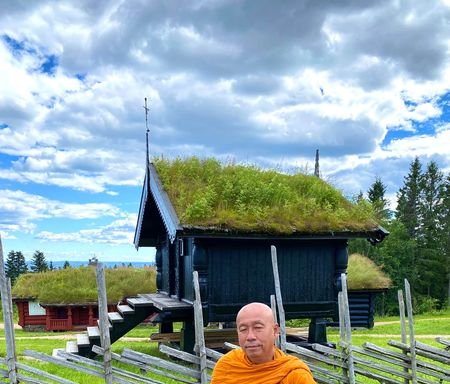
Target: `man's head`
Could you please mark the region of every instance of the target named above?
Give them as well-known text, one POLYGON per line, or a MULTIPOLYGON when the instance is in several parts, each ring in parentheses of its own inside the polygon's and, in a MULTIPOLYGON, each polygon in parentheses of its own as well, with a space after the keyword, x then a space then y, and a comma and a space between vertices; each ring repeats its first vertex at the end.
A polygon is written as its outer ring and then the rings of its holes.
POLYGON ((262 303, 255 303, 246 304, 237 314, 236 321, 240 348, 241 346, 250 361, 256 364, 267 362, 273 359, 274 353, 274 344, 279 332, 278 324, 275 323, 272 311, 270 307, 262 303))

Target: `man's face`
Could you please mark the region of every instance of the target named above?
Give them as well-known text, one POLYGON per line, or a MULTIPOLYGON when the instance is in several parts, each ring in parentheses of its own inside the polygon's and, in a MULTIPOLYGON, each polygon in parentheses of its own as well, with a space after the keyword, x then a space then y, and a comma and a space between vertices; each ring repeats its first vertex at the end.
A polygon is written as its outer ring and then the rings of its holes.
POLYGON ((278 325, 274 323, 272 312, 261 305, 251 304, 242 309, 239 313, 237 319, 237 325, 239 344, 244 351, 251 362, 257 364, 267 362, 273 359, 274 351, 274 343, 279 331, 278 325))

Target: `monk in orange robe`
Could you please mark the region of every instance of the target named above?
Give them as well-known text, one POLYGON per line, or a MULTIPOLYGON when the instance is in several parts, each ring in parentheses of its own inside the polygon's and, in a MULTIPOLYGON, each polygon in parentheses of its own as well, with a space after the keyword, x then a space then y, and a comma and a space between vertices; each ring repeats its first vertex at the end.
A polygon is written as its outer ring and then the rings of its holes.
POLYGON ((239 312, 236 319, 237 328, 240 348, 230 351, 219 359, 213 371, 211 384, 307 384, 316 383, 309 369, 305 363, 296 357, 284 353, 273 345, 279 333, 279 327, 274 320, 271 308, 261 303, 250 303, 243 307, 239 312))

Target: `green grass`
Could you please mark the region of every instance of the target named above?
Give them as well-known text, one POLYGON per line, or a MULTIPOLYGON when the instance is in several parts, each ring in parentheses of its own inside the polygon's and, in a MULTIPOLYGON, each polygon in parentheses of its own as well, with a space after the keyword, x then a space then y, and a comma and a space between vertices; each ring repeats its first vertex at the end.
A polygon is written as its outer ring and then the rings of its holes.
MULTIPOLYGON (((417 337, 433 335, 445 335, 450 337, 450 309, 441 311, 430 314, 425 314, 415 315, 413 319, 414 323, 414 330, 417 337)), ((385 339, 389 339, 387 335, 401 335, 401 330, 399 318, 400 317, 391 316, 387 317, 376 317, 375 321, 375 325, 373 329, 358 329, 352 330, 352 337, 356 337, 360 336, 365 337, 369 337, 372 335, 378 338, 382 335, 385 339)), ((338 329, 334 328, 328 328, 327 333, 331 336, 338 335, 338 329)), ((409 333, 408 323, 405 330, 409 333)))
MULTIPOLYGON (((64 348, 67 340, 61 339, 61 337, 65 337, 75 340, 75 336, 77 332, 27 332, 19 330, 15 330, 16 350, 19 361, 27 365, 41 369, 45 371, 79 383, 104 383, 104 380, 53 364, 41 362, 24 356, 24 351, 27 349, 51 355, 54 348, 64 348)), ((136 351, 160 357, 165 357, 158 350, 158 344, 154 342, 149 342, 150 334, 158 331, 158 326, 140 325, 129 332, 123 337, 132 338, 142 338, 139 340, 119 340, 112 345, 112 351, 121 354, 124 348, 132 349, 136 351)), ((117 362, 113 362, 113 366, 129 370, 135 373, 144 374, 137 369, 117 362)), ((150 377, 156 378, 165 383, 175 383, 175 381, 166 378, 162 378, 151 374, 146 374, 150 377)), ((0 356, 6 356, 6 344, 3 340, 0 344, 0 356)), ((4 338, 5 335, 4 330, 0 330, 0 338, 4 338)))
MULTIPOLYGON (((414 321, 416 330, 417 329, 421 331, 417 335, 417 337, 425 336, 430 335, 450 335, 450 317, 445 319, 417 319, 414 321)), ((393 335, 400 334, 400 324, 387 324, 385 325, 379 325, 375 326, 373 330, 358 330, 357 333, 359 335, 393 335)), ((409 330, 407 325, 406 333, 409 334, 409 330)))
MULTIPOLYGON (((15 330, 17 352, 20 361, 51 373, 56 374, 79 383, 103 383, 103 380, 95 378, 58 366, 24 358, 23 351, 27 349, 51 354, 54 348, 64 348, 66 340, 57 339, 42 339, 43 336, 62 336, 75 337, 74 332, 25 332, 21 330, 15 330), (27 339, 20 339, 27 336, 27 339)), ((352 330, 352 343, 357 346, 362 346, 364 342, 370 342, 385 348, 396 349, 388 346, 388 340, 400 341, 400 326, 398 317, 376 318, 376 326, 371 330, 352 330), (393 321, 397 322, 394 324, 379 324, 393 321)), ((426 344, 442 348, 431 336, 442 335, 450 338, 450 310, 426 315, 418 315, 414 317, 416 339, 426 344)), ((150 333, 158 332, 158 327, 147 325, 142 325, 135 328, 125 335, 125 337, 142 338, 138 340, 119 340, 112 345, 113 352, 120 354, 126 348, 164 358, 159 352, 157 343, 149 342, 150 333)), ((328 329, 328 339, 332 342, 337 342, 339 338, 337 329, 328 329)), ((6 346, 4 342, 0 342, 0 356, 6 356, 6 346)), ((163 383, 175 383, 175 381, 165 378, 157 377, 163 383)), ((114 362, 114 366, 130 369, 131 367, 114 362)), ((373 381, 362 379, 361 383, 373 383, 373 381)), ((0 337, 4 337, 4 331, 0 329, 0 337)), ((149 374, 149 377, 157 378, 153 375, 149 374)), ((174 328, 179 329, 180 323, 174 328)), ((134 372, 140 373, 135 369, 134 372)))
MULTIPOLYGON (((368 342, 389 350, 400 352, 399 349, 389 345, 388 342, 392 340, 399 342, 401 341, 401 331, 399 317, 376 318, 375 326, 372 330, 360 329, 352 330, 352 344, 359 347, 368 342)), ((450 311, 446 310, 435 314, 430 314, 418 315, 414 317, 414 335, 416 340, 425 344, 436 347, 442 350, 444 346, 436 341, 434 335, 441 335, 450 339, 450 311)), ((328 329, 328 341, 338 343, 339 339, 338 329, 328 329)), ((378 382, 358 375, 357 380, 362 383, 373 384, 378 384, 378 382)), ((365 360, 371 360, 373 359, 363 355, 365 360)), ((430 382, 438 382, 436 379, 430 378, 430 382)), ((406 331, 409 339, 409 332, 408 323, 406 331)), ((439 365, 439 363, 433 362, 433 364, 439 365)), ((428 360, 420 357, 421 360, 428 360)), ((380 363, 376 359, 374 362, 380 363)))
POLYGON ((282 173, 274 170, 264 170, 257 167, 232 164, 225 165, 214 159, 200 159, 194 157, 183 159, 169 160, 158 158, 153 160, 164 188, 168 194, 182 225, 219 230, 233 230, 239 232, 252 232, 285 234, 300 233, 312 233, 332 231, 357 231, 374 230, 376 226, 373 212, 369 204, 362 202, 355 205, 346 199, 340 191, 324 181, 314 176, 301 173, 291 174, 282 173))

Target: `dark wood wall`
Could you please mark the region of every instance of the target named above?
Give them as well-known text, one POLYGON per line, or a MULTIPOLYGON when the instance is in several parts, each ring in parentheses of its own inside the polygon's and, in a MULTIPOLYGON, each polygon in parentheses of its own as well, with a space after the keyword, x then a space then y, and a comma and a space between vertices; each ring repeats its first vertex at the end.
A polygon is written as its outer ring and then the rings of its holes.
POLYGON ((246 241, 222 242, 211 242, 207 244, 208 266, 207 284, 209 313, 209 321, 231 321, 241 306, 253 301, 259 301, 269 304, 271 295, 275 294, 273 273, 270 249, 270 245, 276 245, 282 296, 286 314, 286 318, 319 317, 333 315, 337 294, 337 259, 346 243, 339 242, 282 241, 246 241))
POLYGON ((347 240, 304 240, 205 238, 190 238, 177 238, 173 243, 164 240, 157 249, 156 257, 157 275, 157 286, 160 291, 190 302, 194 301, 192 274, 194 270, 198 271, 202 301, 205 308, 206 321, 232 321, 240 307, 252 301, 270 303, 270 296, 275 293, 270 246, 274 244, 277 248, 278 264, 284 305, 287 319, 294 318, 310 318, 329 317, 334 315, 337 301, 337 293, 340 288, 340 273, 347 271, 347 240))

